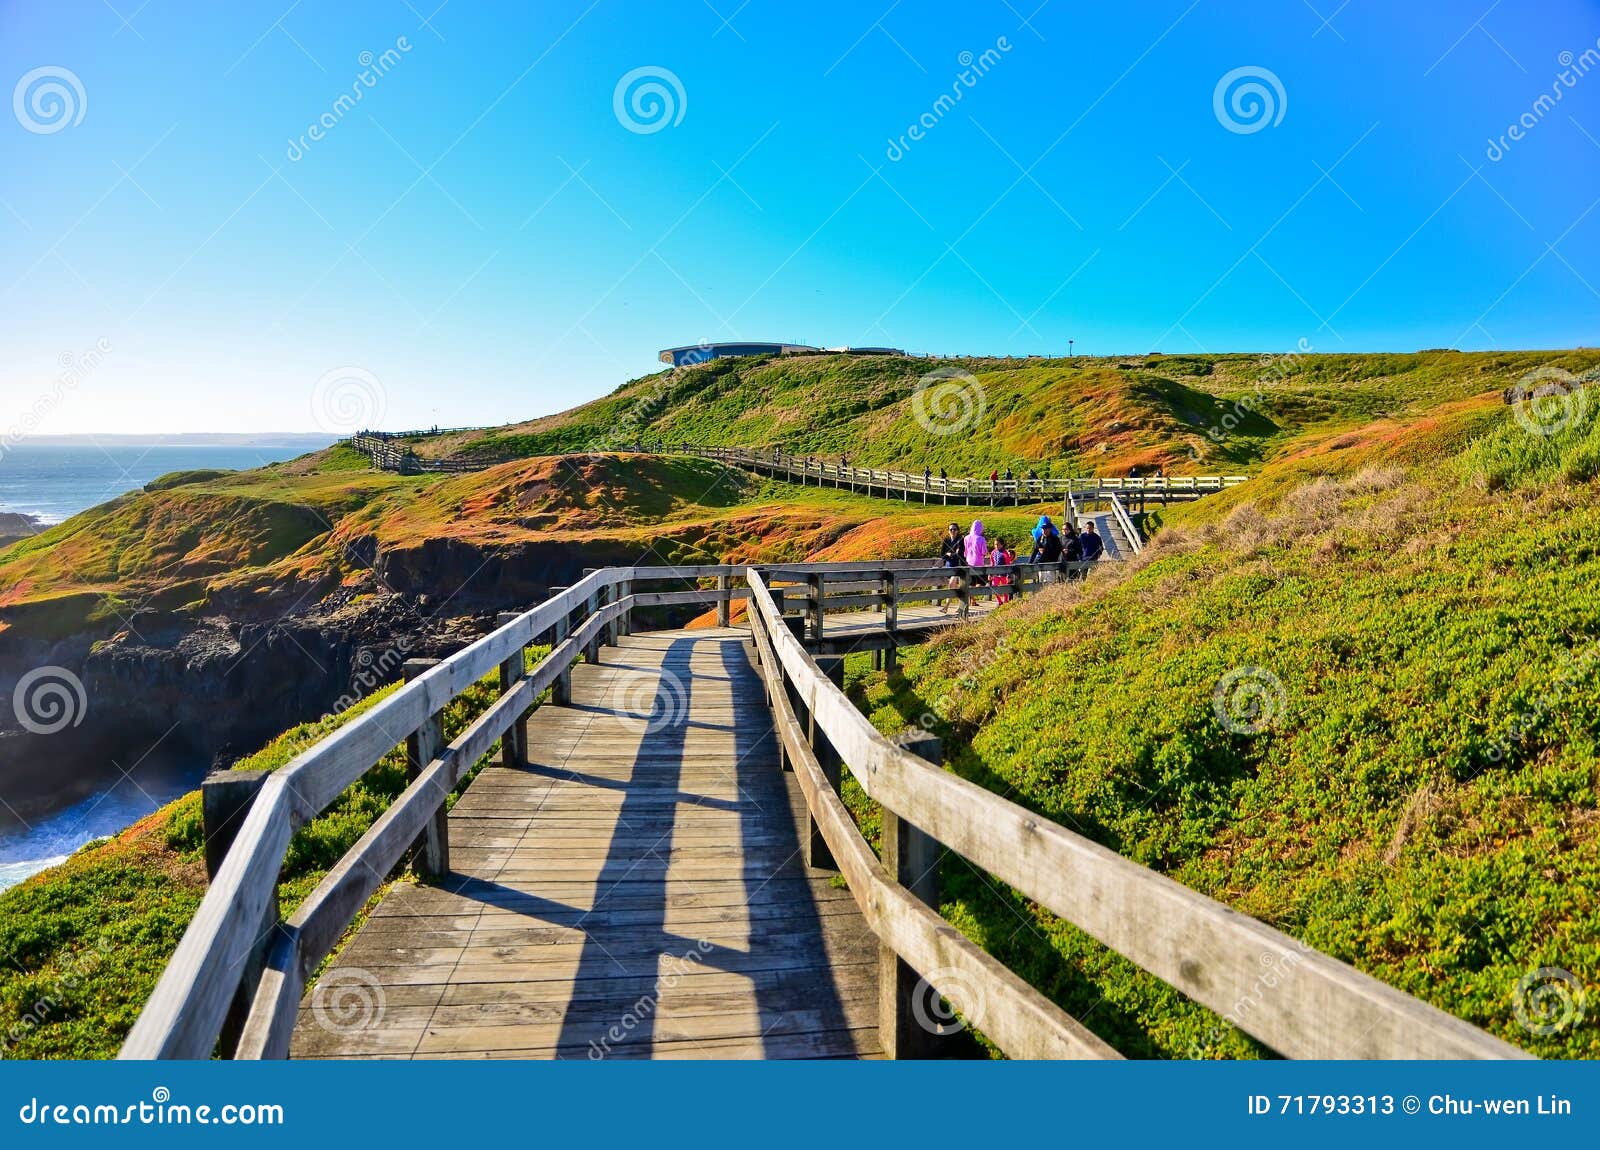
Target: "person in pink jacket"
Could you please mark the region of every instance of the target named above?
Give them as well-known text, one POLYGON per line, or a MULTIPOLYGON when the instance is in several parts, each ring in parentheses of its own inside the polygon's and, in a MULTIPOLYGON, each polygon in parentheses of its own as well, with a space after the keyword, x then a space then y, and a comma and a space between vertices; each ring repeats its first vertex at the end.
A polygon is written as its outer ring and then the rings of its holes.
POLYGON ((964 552, 967 564, 972 570, 972 585, 977 586, 987 585, 987 576, 983 574, 983 569, 990 565, 990 550, 982 520, 974 520, 970 531, 964 538, 964 552))

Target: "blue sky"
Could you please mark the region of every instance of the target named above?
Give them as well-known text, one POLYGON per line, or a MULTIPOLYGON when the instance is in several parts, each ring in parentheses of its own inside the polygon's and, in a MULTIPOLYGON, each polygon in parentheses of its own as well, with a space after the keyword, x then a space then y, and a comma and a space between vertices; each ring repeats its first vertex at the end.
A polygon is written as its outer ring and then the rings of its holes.
POLYGON ((14 98, 0 131, 0 431, 311 430, 364 416, 387 427, 495 423, 565 408, 653 369, 658 347, 729 338, 884 344, 954 353, 1140 352, 1563 347, 1600 339, 1600 56, 1600 4, 1555 0, 1534 5, 1358 0, 1166 0, 1098 6, 1029 0, 856 2, 561 0, 524 4, 378 0, 363 3, 0 2, 0 77, 14 98), (673 106, 663 125, 615 108, 620 79, 652 68, 673 106), (1218 81, 1240 68, 1268 102, 1266 123, 1234 111, 1218 81), (354 410, 330 411, 329 388, 354 376, 354 410), (34 108, 31 89, 55 81, 67 103, 34 108), (391 63, 363 86, 363 65, 389 50, 391 63), (332 125, 319 140, 299 140, 326 113, 332 125), (1491 148, 1525 114, 1532 126, 1491 148))

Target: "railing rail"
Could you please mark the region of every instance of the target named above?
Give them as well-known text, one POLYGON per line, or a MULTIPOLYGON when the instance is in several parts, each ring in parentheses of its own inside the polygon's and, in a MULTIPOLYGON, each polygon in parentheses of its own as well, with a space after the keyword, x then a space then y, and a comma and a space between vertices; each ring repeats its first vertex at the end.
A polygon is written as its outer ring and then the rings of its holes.
POLYGON ((1112 494, 1109 499, 1113 515, 1123 532, 1135 556, 1142 552, 1144 544, 1139 529, 1134 523, 1120 495, 1112 494))
MULTIPOLYGON (((705 564, 608 568, 594 571, 455 654, 423 670, 385 699, 267 776, 243 818, 201 904, 122 1049, 124 1058, 203 1058, 211 1055, 230 1018, 238 1020, 237 1057, 284 1057, 304 984, 365 902, 422 835, 431 858, 448 856, 440 829, 429 830, 452 790, 498 738, 516 742, 520 722, 545 689, 555 687, 559 702, 571 665, 630 629, 635 611, 660 606, 714 606, 725 625, 733 602, 750 596, 743 565, 705 564), (410 748, 413 774, 409 785, 285 922, 278 919, 277 880, 291 837, 401 742, 410 748), (453 699, 498 667, 502 695, 448 746, 439 733, 440 714, 453 699), (546 642, 552 650, 524 674, 525 650, 546 642), (647 590, 651 585, 712 582, 685 590, 647 590)), ((808 582, 789 591, 818 624, 827 613, 883 605, 886 641, 898 642, 891 597, 868 597, 861 587, 897 586, 908 603, 945 584, 952 572, 919 559, 859 563, 825 562, 774 570, 775 576, 802 574, 808 582)), ((968 576, 961 591, 943 591, 963 607, 1008 590, 974 585, 968 576)), ((1036 569, 1008 591, 1020 595, 1044 585, 1036 569)))
MULTIPOLYGON (((752 619, 779 728, 789 730, 790 714, 814 733, 809 746, 844 764, 885 814, 886 838, 892 821, 964 857, 1287 1057, 1301 1058, 1524 1058, 1526 1053, 1428 1004, 1416 1000, 1263 924, 928 762, 879 733, 790 631, 760 572, 751 569, 752 619)), ((911 936, 933 924, 899 924, 868 905, 880 892, 876 880, 858 888, 862 867, 858 859, 844 870, 855 896, 881 939, 965 1014, 982 1007, 987 994, 1018 1002, 1013 988, 994 970, 963 962, 932 970, 928 965, 955 953, 949 949, 930 955, 926 939, 911 936)), ((802 774, 811 816, 837 857, 860 854, 850 839, 855 825, 841 826, 835 795, 824 785, 791 734, 785 743, 802 774)), ((1057 1018, 1033 1012, 1026 1026, 985 1009, 974 1022, 1006 1050, 1031 1051, 1048 1042, 1071 1043, 1077 1031, 1057 1018)))
MULTIPOLYGON (((946 477, 897 470, 859 467, 773 449, 753 449, 659 442, 628 444, 626 449, 703 457, 796 483, 846 488, 884 497, 949 505, 1015 506, 1066 499, 1076 494, 1095 499, 1112 492, 1133 494, 1146 501, 1168 502, 1190 500, 1246 481, 1246 476, 1019 478, 946 477)), ((455 455, 443 457, 421 457, 394 445, 403 436, 364 432, 351 436, 349 444, 369 457, 377 468, 403 472, 464 472, 480 470, 512 460, 515 455, 455 455)))

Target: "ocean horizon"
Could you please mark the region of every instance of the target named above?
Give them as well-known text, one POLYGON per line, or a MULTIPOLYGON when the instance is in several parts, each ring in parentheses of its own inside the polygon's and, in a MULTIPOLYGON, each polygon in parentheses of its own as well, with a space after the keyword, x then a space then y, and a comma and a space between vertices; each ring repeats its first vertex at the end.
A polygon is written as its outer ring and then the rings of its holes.
POLYGON ((23 442, 0 452, 0 511, 28 515, 44 525, 54 525, 94 506, 140 488, 156 478, 169 472, 198 469, 246 470, 297 457, 309 450, 303 444, 194 446, 189 444, 109 445, 42 444, 23 442))

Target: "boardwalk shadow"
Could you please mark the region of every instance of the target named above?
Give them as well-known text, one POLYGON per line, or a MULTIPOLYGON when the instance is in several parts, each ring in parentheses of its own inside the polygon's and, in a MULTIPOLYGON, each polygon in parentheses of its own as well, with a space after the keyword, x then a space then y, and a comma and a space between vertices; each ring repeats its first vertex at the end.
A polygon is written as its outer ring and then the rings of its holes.
POLYGON ((807 1036, 848 1031, 812 889, 800 861, 798 832, 757 678, 738 644, 683 637, 667 645, 646 730, 623 795, 589 915, 580 924, 585 933, 557 1046, 559 1057, 648 1057, 669 1042, 677 1053, 715 1057, 727 1053, 784 1056, 807 1051, 807 1036), (736 786, 732 811, 725 795, 707 804, 694 791, 736 786), (697 649, 703 664, 709 646, 721 653, 720 665, 695 667, 697 649), (626 909, 626 926, 608 921, 610 912, 626 909))

